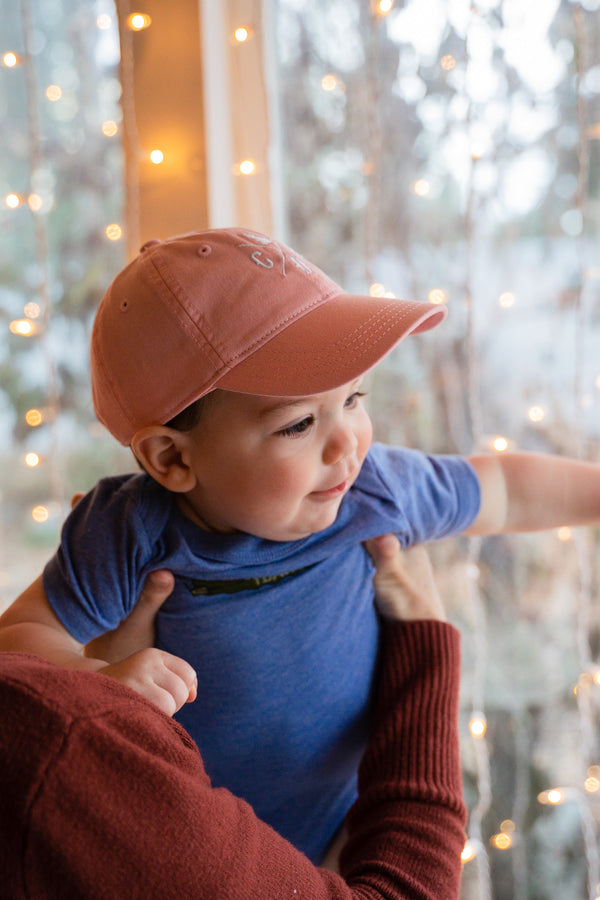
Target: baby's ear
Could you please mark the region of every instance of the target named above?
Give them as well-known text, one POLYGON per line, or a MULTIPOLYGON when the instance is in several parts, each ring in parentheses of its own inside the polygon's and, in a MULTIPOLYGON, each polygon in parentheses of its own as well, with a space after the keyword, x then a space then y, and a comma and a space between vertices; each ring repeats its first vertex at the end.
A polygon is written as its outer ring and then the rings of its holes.
POLYGON ((132 451, 146 472, 166 489, 175 492, 188 492, 196 486, 196 477, 190 463, 190 455, 188 451, 188 436, 183 432, 164 426, 149 426, 136 432, 131 443, 132 451))

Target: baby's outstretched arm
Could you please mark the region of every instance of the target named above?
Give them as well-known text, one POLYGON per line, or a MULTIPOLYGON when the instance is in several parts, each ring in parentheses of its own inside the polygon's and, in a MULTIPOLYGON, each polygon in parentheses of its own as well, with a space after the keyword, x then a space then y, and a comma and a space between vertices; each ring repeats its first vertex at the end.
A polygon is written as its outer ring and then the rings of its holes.
POLYGON ((579 526, 600 524, 600 465, 559 456, 527 453, 507 453, 503 454, 474 456, 469 458, 479 479, 481 490, 481 506, 479 514, 466 533, 479 535, 544 530, 564 525, 579 526))
MULTIPOLYGON (((64 667, 95 671, 114 678, 130 687, 152 702, 168 715, 172 715, 186 702, 194 700, 196 695, 196 675, 191 666, 180 658, 152 647, 136 651, 116 662, 84 655, 84 647, 64 627, 48 603, 40 577, 24 591, 0 618, 0 651, 14 651, 34 654, 64 667)), ((162 596, 155 582, 149 593, 155 610, 172 590, 172 583, 167 579, 162 588, 162 596)))

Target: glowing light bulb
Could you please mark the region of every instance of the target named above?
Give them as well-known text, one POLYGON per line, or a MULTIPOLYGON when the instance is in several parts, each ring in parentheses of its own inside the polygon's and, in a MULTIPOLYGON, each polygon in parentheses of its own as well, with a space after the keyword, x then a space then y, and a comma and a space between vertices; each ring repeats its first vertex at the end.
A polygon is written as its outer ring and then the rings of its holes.
POLYGON ((461 852, 461 861, 464 863, 468 862, 474 859, 476 855, 475 847, 467 840, 461 852))
POLYGON ((572 536, 571 528, 567 526, 563 526, 558 528, 556 533, 559 540, 563 542, 566 542, 570 540, 572 536))
POLYGON ((335 75, 331 74, 324 75, 321 81, 321 86, 324 91, 334 91, 338 85, 338 81, 335 75))
POLYGON ((376 13, 382 16, 388 15, 391 11, 393 7, 393 0, 378 0, 376 7, 376 13))
POLYGON ((515 824, 512 820, 508 819, 502 822, 500 826, 500 830, 501 832, 509 834, 514 832, 516 828, 515 824))
POLYGON ((47 521, 49 517, 49 512, 48 508, 42 505, 38 505, 31 511, 31 515, 35 522, 39 523, 43 523, 47 521))
POLYGON ((122 238, 122 230, 121 226, 116 223, 112 223, 107 226, 105 230, 105 234, 108 239, 112 241, 116 241, 122 238))
POLYGON ((500 833, 493 835, 490 840, 490 844, 498 849, 503 850, 509 849, 512 845, 512 839, 510 834, 504 833, 500 833))
POLYGON ((491 445, 492 449, 497 452, 505 452, 508 448, 508 441, 505 437, 501 436, 497 436, 492 440, 491 445))
POLYGON ((244 159, 239 165, 239 170, 241 174, 246 175, 250 175, 255 174, 256 170, 256 164, 253 160, 249 159, 244 159))
POLYGON ((511 291, 507 291, 500 294, 498 298, 498 304, 503 308, 509 308, 514 306, 515 300, 515 296, 511 291))
POLYGON ((472 736, 477 739, 482 739, 485 735, 487 728, 487 722, 485 716, 481 713, 474 713, 471 717, 469 723, 469 729, 472 736))
POLYGON ((235 30, 234 35, 235 40, 240 43, 247 41, 250 36, 250 30, 245 26, 240 26, 235 30))
POLYGON ((600 791, 600 780, 596 777, 590 776, 585 780, 584 785, 586 791, 590 793, 594 793, 600 791))
POLYGON ((150 152, 150 159, 153 164, 157 165, 161 164, 164 160, 164 153, 159 149, 155 149, 150 152))
POLYGON ((532 406, 528 411, 528 417, 530 421, 535 423, 539 422, 543 420, 545 416, 545 412, 543 408, 539 406, 532 406))
POLYGON ((112 120, 106 120, 102 125, 102 133, 108 137, 112 137, 116 135, 118 131, 118 126, 116 122, 112 120))
POLYGON ((31 319, 35 319, 39 317, 41 313, 41 309, 38 303, 31 301, 25 305, 24 309, 24 313, 26 317, 31 319))
POLYGON ((447 295, 441 288, 437 288, 430 291, 428 295, 428 300, 432 303, 438 305, 444 304, 447 299, 447 295))
POLYGON ((150 16, 144 13, 136 12, 130 14, 127 19, 127 26, 134 31, 140 31, 150 26, 152 21, 150 16))
POLYGON ((27 197, 27 202, 30 209, 34 212, 38 212, 42 208, 43 202, 42 197, 38 194, 32 193, 27 197))
POLYGON ((558 789, 551 789, 538 794, 538 802, 545 805, 558 805, 565 799, 562 791, 558 789))
POLYGON ((440 63, 442 68, 447 71, 451 71, 456 65, 456 59, 450 54, 448 54, 443 56, 440 63))
POLYGON ((110 28, 112 24, 112 19, 110 15, 106 14, 102 14, 97 17, 96 21, 96 25, 98 29, 102 30, 106 30, 110 28))
POLYGON ((12 209, 18 208, 21 202, 20 196, 14 193, 9 193, 5 198, 5 202, 6 206, 12 209))
POLYGON ((35 326, 28 318, 11 321, 9 327, 11 333, 25 337, 32 336, 35 330, 35 326))
POLYGON ((425 179, 418 179, 413 186, 413 192, 418 196, 422 197, 427 196, 430 192, 431 187, 429 182, 425 179))
POLYGON ((38 409, 33 408, 29 410, 25 413, 25 419, 27 424, 31 427, 36 427, 42 424, 43 420, 43 416, 42 412, 38 409))
POLYGON ((381 283, 376 282, 371 284, 369 288, 369 292, 370 296, 377 297, 383 297, 385 293, 385 286, 381 283))
POLYGON ((34 452, 30 452, 25 455, 25 463, 28 467, 33 468, 40 464, 40 458, 38 454, 34 452))
POLYGON ((45 94, 47 98, 50 102, 56 102, 61 99, 63 91, 58 85, 52 84, 47 87, 45 94))
POLYGON ((3 54, 2 61, 4 66, 11 68, 17 66, 19 62, 19 58, 17 56, 14 52, 9 51, 3 54))

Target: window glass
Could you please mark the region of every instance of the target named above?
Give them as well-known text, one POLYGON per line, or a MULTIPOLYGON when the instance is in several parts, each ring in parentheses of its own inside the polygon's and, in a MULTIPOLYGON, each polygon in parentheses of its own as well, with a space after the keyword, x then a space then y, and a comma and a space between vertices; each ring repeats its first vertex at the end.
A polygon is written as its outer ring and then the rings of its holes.
MULTIPOLYGON (((600 424, 599 266, 597 261, 600 112, 600 3, 538 0, 409 0, 392 2, 357 0, 276 0, 276 29, 288 241, 350 290, 392 293, 448 306, 449 318, 433 333, 408 339, 381 365, 373 379, 370 402, 378 438, 435 452, 465 453, 531 450, 596 459, 600 424)), ((463 724, 465 788, 471 811, 469 834, 479 859, 465 865, 463 897, 587 896, 587 879, 599 878, 594 793, 598 789, 597 690, 592 685, 598 630, 596 534, 562 529, 546 534, 441 543, 432 549, 453 620, 464 630, 463 724), (570 790, 549 800, 546 790, 558 785, 570 790)))
POLYGON ((94 310, 108 282, 125 261, 122 237, 123 196, 118 31, 114 5, 108 0, 82 4, 76 0, 4 0, 0 5, 2 36, 0 75, 0 117, 3 151, 0 172, 0 441, 0 568, 1 600, 7 602, 38 573, 57 541, 58 530, 65 513, 65 500, 76 490, 89 488, 100 473, 120 464, 119 449, 95 422, 90 400, 88 352, 89 329, 94 310))

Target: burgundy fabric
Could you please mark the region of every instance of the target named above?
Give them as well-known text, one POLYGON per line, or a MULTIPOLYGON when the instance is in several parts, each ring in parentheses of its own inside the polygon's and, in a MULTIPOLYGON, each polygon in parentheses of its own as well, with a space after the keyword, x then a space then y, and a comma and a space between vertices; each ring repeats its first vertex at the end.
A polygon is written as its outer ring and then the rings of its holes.
POLYGON ((348 816, 349 839, 341 858, 342 877, 316 867, 254 815, 250 807, 224 790, 211 788, 198 750, 182 728, 128 688, 101 674, 62 669, 27 654, 0 653, 0 833, 0 878, 2 896, 15 900, 157 898, 164 900, 366 900, 451 900, 458 897, 465 820, 457 737, 459 662, 459 637, 455 629, 441 622, 416 622, 386 627, 383 666, 373 715, 372 734, 359 773, 359 797, 348 816))

